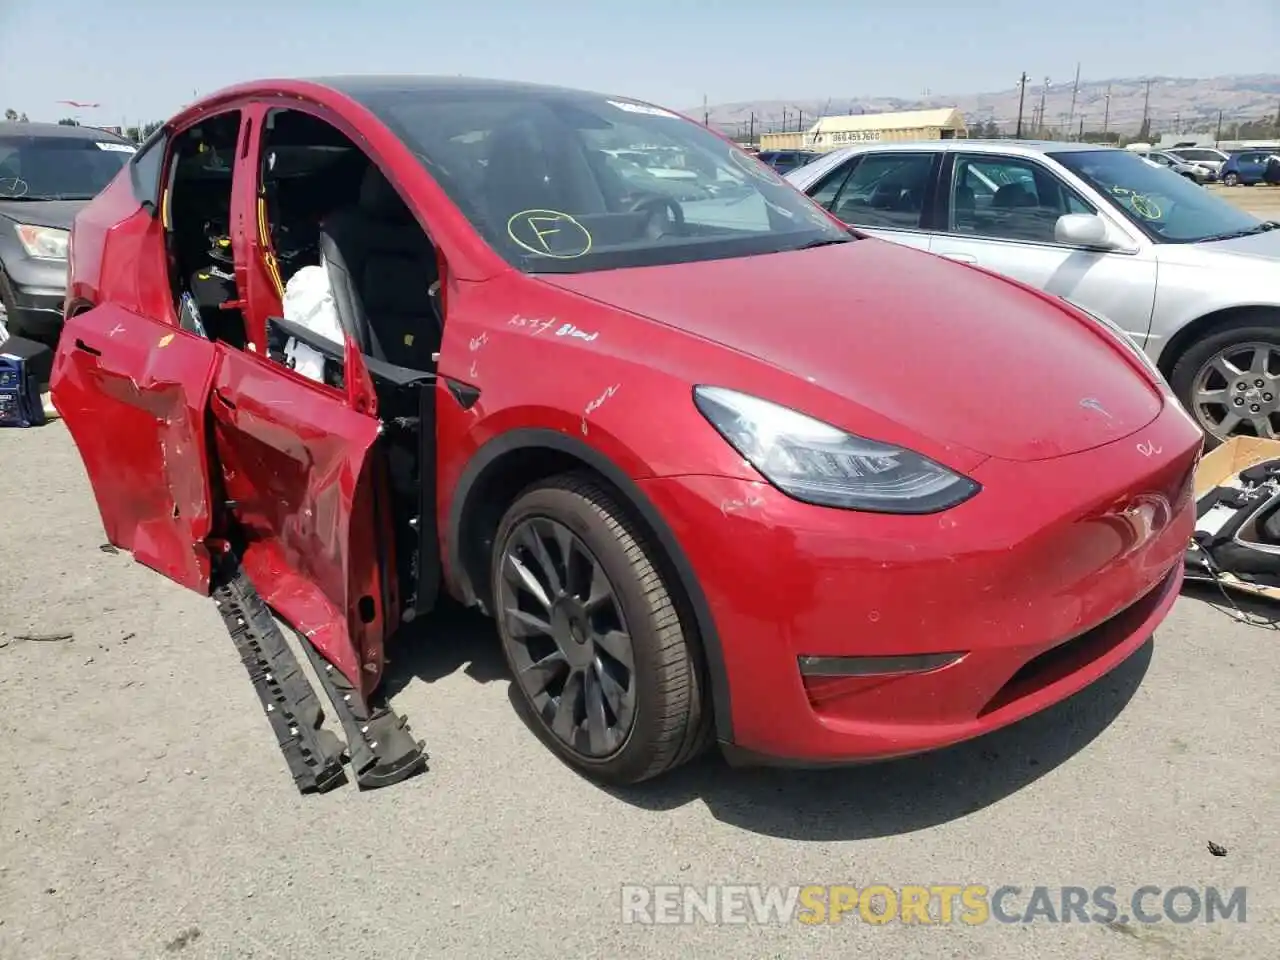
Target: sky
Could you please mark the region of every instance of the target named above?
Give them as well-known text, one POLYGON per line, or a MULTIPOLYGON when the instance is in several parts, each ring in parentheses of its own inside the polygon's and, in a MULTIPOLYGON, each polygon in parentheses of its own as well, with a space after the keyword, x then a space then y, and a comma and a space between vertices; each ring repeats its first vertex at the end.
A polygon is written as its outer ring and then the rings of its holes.
POLYGON ((966 0, 897 0, 875 3, 858 0, 595 0, 416 0, 215 0, 209 3, 135 0, 0 0, 0 105, 47 121, 74 114, 84 122, 108 125, 163 119, 194 97, 238 81, 268 77, 371 73, 459 74, 552 83, 646 99, 678 109, 735 101, 958 94, 1013 89, 1023 69, 1033 77, 1072 75, 1080 61, 1084 80, 1157 75, 1196 77, 1280 70, 1280 1, 1250 0, 1237 18, 1228 17, 1222 4, 1203 0, 966 0), (75 114, 60 99, 101 103, 75 114))

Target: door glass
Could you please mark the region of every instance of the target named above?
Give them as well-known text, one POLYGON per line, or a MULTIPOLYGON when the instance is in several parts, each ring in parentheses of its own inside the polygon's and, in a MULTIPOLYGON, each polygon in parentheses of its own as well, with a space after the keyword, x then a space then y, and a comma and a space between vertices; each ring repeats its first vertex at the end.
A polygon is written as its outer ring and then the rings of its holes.
POLYGON ((921 227, 925 196, 934 159, 933 153, 876 154, 864 157, 840 190, 831 207, 833 213, 847 223, 861 226, 912 229, 921 227))
POLYGON ((1026 242, 1051 243, 1055 241, 1055 227, 1059 217, 1071 213, 1095 213, 1094 208, 1041 166, 1025 159, 994 156, 957 156, 953 178, 950 209, 950 232, 1026 242))
POLYGON ((853 158, 839 165, 824 178, 815 189, 810 192, 811 198, 820 205, 830 210, 836 198, 854 166, 859 158, 853 158))
POLYGON ((1187 160, 1194 161, 1206 161, 1221 162, 1223 157, 1216 152, 1211 150, 1199 149, 1184 149, 1177 151, 1177 155, 1187 160))

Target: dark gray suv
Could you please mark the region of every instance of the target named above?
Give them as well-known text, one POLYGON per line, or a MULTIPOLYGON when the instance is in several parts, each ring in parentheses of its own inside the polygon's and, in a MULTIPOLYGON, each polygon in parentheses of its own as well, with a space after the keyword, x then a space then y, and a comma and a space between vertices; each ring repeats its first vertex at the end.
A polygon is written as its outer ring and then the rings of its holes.
POLYGON ((0 122, 0 316, 11 334, 55 344, 61 327, 66 278, 68 232, 75 214, 116 175, 135 150, 133 144, 116 135, 95 128, 26 122, 0 122))

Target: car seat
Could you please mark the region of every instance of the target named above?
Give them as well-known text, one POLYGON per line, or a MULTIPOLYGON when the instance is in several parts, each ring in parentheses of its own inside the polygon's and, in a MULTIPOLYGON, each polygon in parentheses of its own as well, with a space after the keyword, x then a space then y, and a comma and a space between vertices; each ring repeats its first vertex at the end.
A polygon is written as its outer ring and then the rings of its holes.
POLYGON ((319 242, 321 257, 328 274, 337 312, 345 332, 352 337, 362 352, 375 359, 418 370, 434 370, 433 353, 439 349, 443 331, 435 295, 439 273, 435 247, 400 196, 376 166, 370 165, 364 174, 356 203, 336 210, 321 221, 319 242))
POLYGON ((1038 205, 1038 200, 1027 188, 1020 184, 1008 183, 999 187, 992 199, 992 207, 996 209, 1008 209, 1034 207, 1038 205))

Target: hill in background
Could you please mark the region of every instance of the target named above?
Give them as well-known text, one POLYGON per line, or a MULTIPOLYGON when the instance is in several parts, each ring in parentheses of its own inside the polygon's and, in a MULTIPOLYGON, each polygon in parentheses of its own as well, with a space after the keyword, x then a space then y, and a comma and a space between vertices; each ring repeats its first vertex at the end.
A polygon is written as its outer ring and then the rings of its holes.
MULTIPOLYGON (((1085 131, 1102 131, 1110 92, 1108 130, 1124 133, 1137 133, 1144 115, 1144 102, 1150 82, 1149 118, 1153 137, 1164 132, 1215 131, 1221 111, 1224 127, 1239 123, 1276 120, 1280 110, 1280 74, 1254 74, 1199 78, 1127 78, 1080 82, 1071 133, 1076 133, 1083 117, 1085 131)), ((838 96, 803 100, 759 100, 709 106, 709 120, 731 134, 747 133, 754 112, 756 133, 784 129, 792 130, 806 129, 821 115, 875 113, 941 107, 958 107, 970 127, 991 122, 1010 132, 1016 124, 1019 96, 1016 81, 1006 91, 952 95, 933 95, 917 98, 838 96)), ((1072 96, 1072 78, 1056 78, 1045 93, 1044 126, 1059 133, 1065 132, 1072 96)), ((1025 128, 1039 109, 1043 78, 1030 78, 1027 85, 1023 114, 1025 128)), ((700 105, 683 111, 693 118, 702 119, 704 110, 700 105)))

